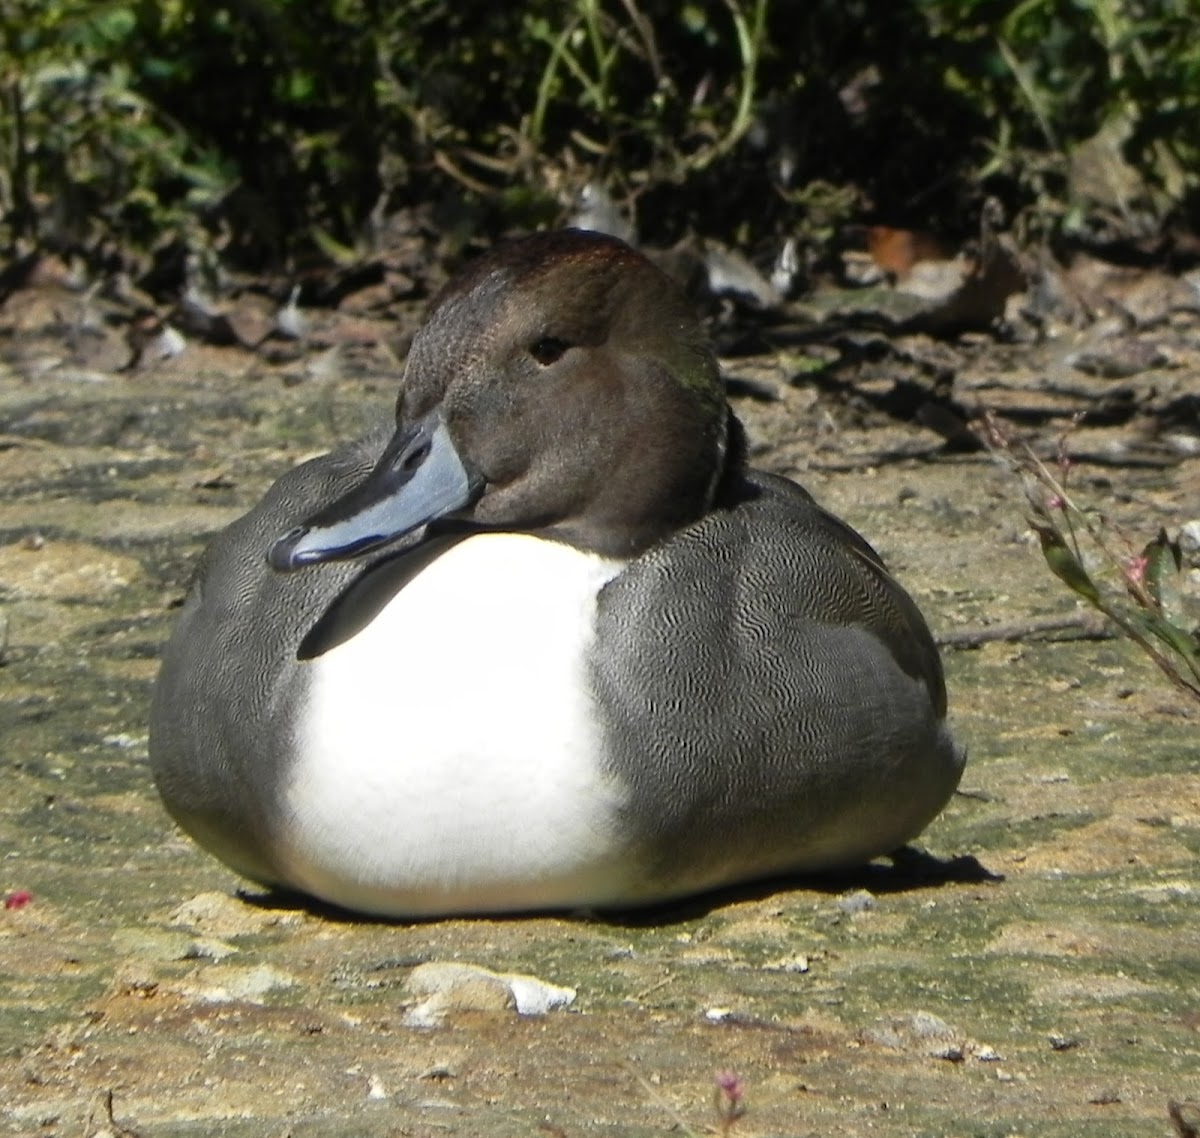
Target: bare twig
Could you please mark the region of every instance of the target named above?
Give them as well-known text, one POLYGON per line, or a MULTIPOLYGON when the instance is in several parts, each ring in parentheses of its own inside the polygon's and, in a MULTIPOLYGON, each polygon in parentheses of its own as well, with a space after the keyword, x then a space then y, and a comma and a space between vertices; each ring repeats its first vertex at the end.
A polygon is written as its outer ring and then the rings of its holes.
POLYGON ((939 646, 965 649, 976 648, 986 643, 1013 642, 1045 638, 1054 633, 1068 633, 1073 634, 1054 638, 1066 640, 1102 640, 1115 638, 1116 633, 1108 620, 1101 616, 1082 612, 1063 616, 1051 616, 982 628, 957 630, 941 633, 935 637, 939 646))

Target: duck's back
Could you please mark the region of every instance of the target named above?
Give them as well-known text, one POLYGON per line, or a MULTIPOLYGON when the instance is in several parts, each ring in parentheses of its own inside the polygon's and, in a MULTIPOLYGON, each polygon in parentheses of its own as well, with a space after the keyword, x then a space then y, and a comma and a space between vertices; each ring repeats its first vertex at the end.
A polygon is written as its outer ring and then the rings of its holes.
POLYGON ((847 866, 898 847, 921 831, 955 790, 964 758, 944 726, 946 696, 939 657, 920 612, 864 540, 786 479, 750 472, 725 505, 630 565, 599 597, 593 681, 606 728, 610 761, 631 790, 635 825, 647 851, 646 890, 679 893, 757 874, 847 866))

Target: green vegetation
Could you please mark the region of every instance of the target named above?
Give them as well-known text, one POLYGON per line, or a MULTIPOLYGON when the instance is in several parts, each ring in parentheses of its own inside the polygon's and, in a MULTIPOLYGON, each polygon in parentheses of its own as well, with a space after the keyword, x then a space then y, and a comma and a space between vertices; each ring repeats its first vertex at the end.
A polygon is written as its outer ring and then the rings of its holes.
POLYGON ((987 427, 994 452, 1010 463, 1025 485, 1031 526, 1037 535, 1050 572, 1086 603, 1102 614, 1139 647, 1181 693, 1200 702, 1200 610, 1184 584, 1184 566, 1179 539, 1172 539, 1163 528, 1143 547, 1108 523, 1102 513, 1067 491, 1072 465, 1065 448, 1066 434, 1059 438, 1058 475, 1023 441, 1013 437, 995 416, 988 416, 987 427))
POLYGON ((1200 165, 1200 46, 1193 0, 701 0, 528 0, 510 5, 469 0, 9 0, 0 10, 0 235, 11 253, 40 243, 99 256, 113 245, 146 252, 167 242, 210 243, 238 263, 270 266, 311 250, 351 258, 378 218, 408 204, 439 203, 448 229, 465 215, 482 230, 560 219, 575 192, 597 180, 633 213, 644 237, 665 242, 692 228, 749 243, 788 231, 817 247, 851 217, 970 233, 984 195, 997 194, 1030 234, 1125 238, 1152 235, 1196 206, 1200 165))

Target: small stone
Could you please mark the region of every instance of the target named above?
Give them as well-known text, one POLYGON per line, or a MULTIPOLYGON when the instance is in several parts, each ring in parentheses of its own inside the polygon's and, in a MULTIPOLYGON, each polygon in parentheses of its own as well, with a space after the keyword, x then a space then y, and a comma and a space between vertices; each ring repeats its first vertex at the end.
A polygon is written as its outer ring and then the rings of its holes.
POLYGON ((795 974, 804 974, 810 972, 810 962, 808 957, 804 955, 784 957, 768 963, 763 966, 764 970, 773 971, 780 971, 795 974))
POLYGON ((898 1031, 889 1027, 880 1027, 870 1029, 864 1033, 863 1039, 867 1042, 895 1050, 901 1050, 904 1045, 904 1040, 898 1031))
POLYGON ((428 1068, 417 1076, 418 1079, 439 1081, 453 1079, 457 1077, 457 1073, 450 1065, 443 1063, 438 1063, 428 1068))
POLYGON ((1178 539, 1181 555, 1186 565, 1190 567, 1200 567, 1200 519, 1187 522, 1180 529, 1178 539))
POLYGON ((500 977, 508 983, 515 999, 518 1013, 522 1015, 541 1015, 553 1010, 569 1006, 575 1000, 576 989, 552 985, 531 976, 515 974, 509 974, 500 977))
POLYGON ((579 192, 575 208, 569 224, 575 228, 609 234, 627 242, 635 241, 635 233, 633 225, 605 187, 600 182, 589 182, 579 192))
POLYGON ((185 927, 199 933, 224 937, 258 933, 269 927, 302 919, 300 914, 282 914, 276 911, 265 911, 222 893, 208 891, 183 902, 167 915, 166 924, 185 927))
POLYGON ((874 909, 876 905, 876 900, 873 894, 866 890, 857 890, 838 897, 837 906, 843 913, 853 916, 874 909))
POLYGON ((146 355, 152 359, 163 360, 171 359, 181 354, 187 348, 187 341, 183 334, 169 324, 164 324, 158 333, 146 344, 146 355))
POLYGON ((1155 344, 1140 340, 1114 339, 1096 347, 1071 354, 1066 357, 1066 362, 1077 370, 1094 377, 1105 379, 1125 379, 1165 365, 1170 361, 1163 351, 1155 344))
POLYGON ((201 975, 205 982, 203 986, 185 989, 185 994, 205 1003, 220 1003, 243 1002, 254 1004, 262 1004, 266 996, 273 992, 292 987, 296 982, 293 977, 269 965, 259 965, 252 967, 215 966, 205 970, 201 975))
POLYGON ((191 960, 196 959, 208 960, 217 963, 238 952, 237 948, 230 944, 217 938, 201 937, 196 937, 189 942, 179 959, 191 960))
POLYGON ((736 250, 723 247, 713 242, 706 242, 702 256, 705 264, 709 291, 718 296, 735 296, 755 309, 768 310, 778 308, 782 301, 781 296, 772 285, 746 257, 736 250))
POLYGON ((900 1021, 900 1026, 905 1027, 916 1037, 924 1039, 952 1039, 956 1034, 953 1028, 940 1018, 928 1012, 919 1011, 913 1013, 904 1020, 900 1021))
POLYGON ((439 1025, 447 1014, 456 1011, 475 1011, 486 1012, 513 1011, 521 1015, 541 1015, 553 1010, 569 1006, 576 997, 576 989, 554 986, 529 975, 496 973, 475 965, 436 961, 422 964, 412 970, 407 985, 408 994, 417 1000, 404 1015, 405 1026, 428 1027, 439 1025))
POLYGON ((407 986, 408 993, 420 999, 418 1007, 441 1014, 451 1011, 493 1011, 516 1010, 516 1001, 510 988, 498 975, 472 965, 437 962, 429 962, 412 969, 407 986))
POLYGON ((371 1100, 384 1100, 389 1097, 382 1081, 377 1075, 371 1075, 368 1079, 368 1087, 367 1098, 371 1100))

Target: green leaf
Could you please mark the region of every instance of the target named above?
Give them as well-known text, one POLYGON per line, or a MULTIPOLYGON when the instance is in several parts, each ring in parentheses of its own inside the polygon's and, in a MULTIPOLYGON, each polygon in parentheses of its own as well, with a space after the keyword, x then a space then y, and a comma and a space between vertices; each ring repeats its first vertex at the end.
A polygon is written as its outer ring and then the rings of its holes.
POLYGON ((1178 544, 1170 540, 1164 528, 1158 534, 1145 548, 1142 555, 1146 561, 1145 580, 1146 588, 1160 610, 1168 603, 1172 595, 1176 593, 1175 580, 1182 567, 1182 555, 1178 544))
POLYGON ((1074 591, 1094 605, 1100 605, 1100 592, 1071 549, 1056 529, 1033 522, 1032 527, 1038 535, 1044 557, 1051 571, 1074 591))
POLYGON ((339 242, 325 230, 318 226, 314 226, 310 230, 311 237, 321 252, 337 265, 344 267, 349 267, 359 263, 361 257, 358 251, 352 247, 339 242))
POLYGON ((1156 638, 1187 663, 1194 674, 1200 668, 1200 641, 1194 633, 1187 632, 1161 617, 1154 614, 1138 613, 1135 618, 1137 624, 1156 638))
POLYGON ((306 104, 313 99, 316 88, 314 76, 308 72, 294 71, 286 78, 286 98, 291 102, 299 104, 306 104))

